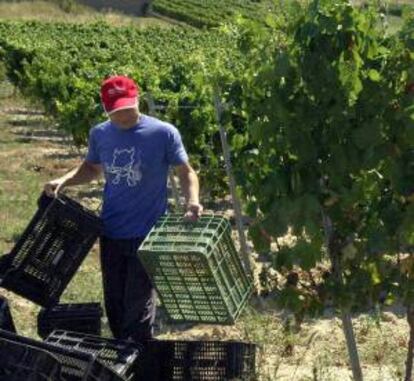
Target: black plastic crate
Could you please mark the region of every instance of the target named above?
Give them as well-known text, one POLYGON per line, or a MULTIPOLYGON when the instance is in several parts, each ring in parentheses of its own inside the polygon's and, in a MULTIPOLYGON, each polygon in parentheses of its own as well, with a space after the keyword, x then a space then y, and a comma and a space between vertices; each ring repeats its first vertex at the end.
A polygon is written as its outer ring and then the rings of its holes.
POLYGON ((101 305, 98 303, 79 303, 75 304, 61 304, 48 308, 42 308, 38 315, 38 333, 40 337, 45 338, 52 332, 55 330, 62 330, 71 331, 100 336, 101 334, 101 319, 103 312, 101 305))
POLYGON ((255 356, 256 348, 255 344, 231 341, 184 341, 162 340, 153 340, 146 343, 144 360, 138 374, 137 380, 156 381, 226 381, 235 379, 248 381, 256 380, 255 367, 255 356))
POLYGON ((1 336, 0 341, 0 381, 21 381, 25 380, 34 381, 64 381, 61 377, 61 366, 56 357, 46 351, 29 345, 5 339, 1 336))
POLYGON ((16 333, 16 330, 12 317, 7 299, 1 296, 0 297, 0 329, 8 330, 8 331, 16 333))
POLYGON ((47 307, 57 304, 61 295, 91 248, 101 231, 102 226, 100 218, 76 202, 61 194, 58 198, 51 198, 42 193, 38 202, 39 208, 21 237, 10 253, 10 263, 6 271, 0 276, 2 280, 0 285, 42 306, 47 307))
POLYGON ((82 351, 94 354, 99 361, 103 363, 125 379, 128 380, 133 380, 140 361, 142 361, 144 354, 144 346, 140 344, 131 342, 111 339, 61 330, 57 330, 48 336, 46 342, 51 344, 60 346, 66 348, 73 348, 82 351))
POLYGON ((31 347, 45 351, 49 353, 58 360, 61 366, 61 375, 63 380, 68 381, 125 381, 125 379, 97 359, 98 355, 71 348, 67 348, 49 343, 38 341, 25 337, 19 336, 4 330, 0 330, 0 341, 7 340, 24 346, 31 347))
POLYGON ((7 253, 0 256, 0 277, 1 279, 1 274, 4 274, 10 266, 11 262, 11 255, 8 253, 7 253))

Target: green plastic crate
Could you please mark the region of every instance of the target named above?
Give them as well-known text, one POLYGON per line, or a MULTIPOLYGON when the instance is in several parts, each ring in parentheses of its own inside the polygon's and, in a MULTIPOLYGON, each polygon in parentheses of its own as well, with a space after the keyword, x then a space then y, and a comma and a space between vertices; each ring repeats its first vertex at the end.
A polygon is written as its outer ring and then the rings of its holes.
POLYGON ((170 319, 174 321, 189 322, 233 324, 252 294, 253 285, 251 280, 244 269, 231 237, 231 227, 227 219, 220 216, 204 215, 195 223, 185 221, 182 215, 172 214, 162 217, 150 232, 140 247, 139 254, 142 262, 153 282, 170 319))

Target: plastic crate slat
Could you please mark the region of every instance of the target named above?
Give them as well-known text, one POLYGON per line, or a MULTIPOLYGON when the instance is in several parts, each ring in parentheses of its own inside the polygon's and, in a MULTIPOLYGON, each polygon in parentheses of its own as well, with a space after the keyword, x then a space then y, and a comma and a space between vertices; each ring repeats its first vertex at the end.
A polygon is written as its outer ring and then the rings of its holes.
POLYGON ((231 273, 227 267, 227 264, 225 260, 225 255, 218 261, 213 256, 211 261, 217 261, 216 274, 218 282, 220 278, 220 280, 222 285, 221 289, 226 288, 228 292, 227 297, 223 295, 223 298, 229 309, 229 310, 233 310, 236 308, 239 301, 235 300, 232 291, 233 287, 230 283, 230 280, 234 280, 231 273))
POLYGON ((49 381, 53 380, 57 381, 61 381, 61 365, 56 357, 44 350, 27 345, 0 338, 0 379, 9 381, 32 380, 40 381, 41 380, 49 381))
MULTIPOLYGON (((209 312, 209 315, 212 311, 212 313, 217 319, 218 320, 221 318, 217 315, 215 306, 216 306, 211 297, 208 297, 206 298, 211 309, 209 312)), ((208 295, 207 289, 209 288, 207 287, 205 287, 203 282, 200 280, 202 279, 199 275, 199 266, 198 268, 194 267, 193 270, 197 276, 199 276, 199 281, 200 284, 202 288, 204 295, 208 295)), ((200 304, 198 304, 197 312, 198 311, 202 311, 203 309, 204 308, 200 308, 200 304)), ((206 311, 205 310, 203 314, 204 316, 206 315, 206 311)))
POLYGON ((143 354, 143 348, 140 344, 110 339, 61 330, 56 330, 47 337, 46 342, 64 348, 72 348, 82 352, 93 354, 97 359, 115 372, 124 379, 132 379, 135 375, 135 371, 138 362, 141 358, 143 354))
POLYGON ((55 330, 69 330, 87 334, 95 335, 99 336, 101 332, 101 319, 103 312, 101 305, 98 303, 78 303, 76 304, 62 304, 46 309, 45 308, 41 309, 38 315, 38 333, 40 337, 45 337, 55 330))
MULTIPOLYGON (((234 254, 229 258, 231 258, 231 262, 234 267, 234 270, 239 276, 236 277, 236 282, 243 282, 243 288, 247 286, 248 284, 246 277, 242 275, 245 274, 245 270, 241 262, 239 261, 235 261, 234 258, 234 254)), ((231 237, 227 236, 226 238, 227 242, 231 241, 231 237)), ((227 246, 233 250, 235 250, 234 246, 229 245, 227 246)))
POLYGON ((65 303, 63 304, 59 304, 48 309, 41 309, 39 314, 42 318, 49 319, 59 319, 61 318, 66 319, 76 317, 88 319, 86 318, 90 318, 101 317, 103 313, 100 303, 65 303))
MULTIPOLYGON (((183 276, 180 272, 178 267, 177 266, 179 277, 180 275, 180 281, 184 284, 184 288, 187 290, 188 294, 189 297, 192 303, 194 303, 194 300, 192 296, 192 291, 189 289, 188 284, 184 281, 184 277, 183 276)), ((197 310, 195 310, 195 315, 196 313, 197 317, 201 319, 201 317, 197 310)), ((175 265, 178 266, 177 262, 175 257, 173 257, 174 261, 175 261, 175 265)), ((178 297, 176 298, 179 300, 180 300, 178 297)))
POLYGON ((61 366, 61 372, 63 380, 86 381, 124 381, 124 378, 116 373, 111 369, 100 363, 95 354, 64 347, 58 346, 52 343, 37 341, 29 338, 16 335, 0 329, 0 341, 7 340, 25 346, 31 346, 37 349, 40 349, 53 355, 59 362, 61 366))
MULTIPOLYGON (((169 295, 173 300, 173 304, 178 307, 179 311, 180 310, 180 306, 179 301, 176 296, 176 294, 173 290, 170 284, 171 283, 166 283, 169 293, 166 293, 166 295, 169 295)), ((164 268, 160 267, 157 269, 161 272, 162 278, 163 281, 166 277, 166 274, 163 273, 163 269, 164 268)), ((164 293, 160 293, 159 296, 161 300, 162 302, 163 300, 164 293)), ((165 305, 167 306, 170 304, 168 303, 165 305)), ((167 311, 168 313, 168 309, 167 307, 167 311)))

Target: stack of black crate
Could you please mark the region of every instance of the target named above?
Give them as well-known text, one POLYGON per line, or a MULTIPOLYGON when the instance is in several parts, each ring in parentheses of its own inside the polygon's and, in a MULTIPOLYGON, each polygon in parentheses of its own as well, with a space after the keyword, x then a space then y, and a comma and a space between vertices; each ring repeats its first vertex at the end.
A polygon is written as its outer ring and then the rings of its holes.
POLYGON ((59 381, 85 380, 98 381, 140 381, 200 381, 253 380, 255 367, 255 348, 253 344, 236 342, 152 340, 142 343, 116 340, 100 337, 102 310, 99 303, 58 304, 60 297, 101 232, 101 221, 96 215, 66 196, 51 199, 44 194, 39 199, 38 210, 10 254, 3 256, 0 265, 0 286, 14 292, 43 307, 38 316, 38 333, 45 341, 39 341, 17 335, 6 299, 0 299, 0 381, 38 381, 42 380, 59 381))
POLYGON ((68 304, 60 304, 47 308, 42 308, 39 313, 37 321, 38 333, 39 336, 44 339, 55 330, 65 330, 99 336, 101 335, 101 320, 103 313, 100 303, 72 303, 68 304))

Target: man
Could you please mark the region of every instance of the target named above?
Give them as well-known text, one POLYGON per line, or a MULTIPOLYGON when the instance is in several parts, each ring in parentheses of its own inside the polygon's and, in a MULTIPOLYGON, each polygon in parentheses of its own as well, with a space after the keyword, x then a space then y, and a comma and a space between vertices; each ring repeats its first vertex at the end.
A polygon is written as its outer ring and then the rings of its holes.
POLYGON ((175 166, 186 202, 186 218, 196 220, 202 212, 202 207, 199 202, 199 184, 197 176, 188 161, 188 157, 177 129, 169 124, 139 112, 139 89, 132 79, 124 76, 113 76, 103 82, 101 88, 102 103, 109 119, 91 129, 87 156, 79 167, 59 178, 45 184, 45 192, 51 196, 55 196, 65 187, 91 182, 103 172, 105 179, 102 213, 104 233, 100 241, 101 263, 105 304, 110 327, 115 338, 139 341, 152 338, 155 313, 155 294, 154 289, 136 253, 139 245, 160 216, 166 212, 167 204, 167 180, 169 166, 175 166))

